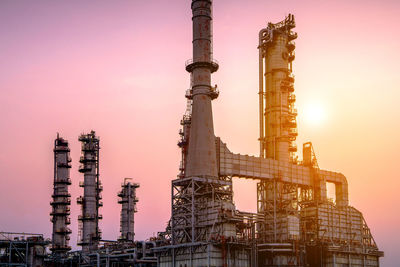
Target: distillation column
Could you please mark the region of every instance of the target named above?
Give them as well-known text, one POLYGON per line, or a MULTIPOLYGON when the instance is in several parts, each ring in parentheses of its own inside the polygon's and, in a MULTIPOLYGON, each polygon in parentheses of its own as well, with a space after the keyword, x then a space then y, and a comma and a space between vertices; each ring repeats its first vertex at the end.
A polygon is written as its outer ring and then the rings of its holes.
POLYGON ((77 203, 81 205, 81 214, 78 218, 79 222, 79 238, 78 245, 82 246, 82 252, 87 253, 95 250, 98 248, 98 244, 101 238, 101 232, 99 228, 99 220, 103 218, 99 213, 99 207, 102 207, 101 196, 102 186, 99 179, 99 138, 96 136, 94 131, 88 134, 82 134, 79 138, 79 140, 82 144, 82 155, 80 159, 81 166, 80 164, 79 172, 84 174, 84 182, 79 185, 84 188, 84 195, 77 198, 77 203))
POLYGON ((61 138, 57 133, 57 138, 55 139, 54 150, 54 189, 52 197, 54 199, 51 203, 52 208, 51 217, 52 215, 51 222, 53 223, 52 244, 51 250, 55 256, 61 256, 71 249, 68 243, 70 238, 71 230, 66 226, 70 224, 70 217, 69 219, 71 198, 69 191, 69 185, 71 185, 70 172, 71 165, 70 150, 68 145, 68 141, 61 138))
POLYGON ((135 233, 134 230, 134 215, 137 211, 136 204, 137 206, 138 199, 136 196, 136 190, 140 185, 137 183, 133 183, 131 178, 125 178, 124 182, 122 185, 122 190, 118 194, 119 199, 118 203, 122 205, 121 210, 120 227, 121 237, 117 240, 124 242, 134 242, 135 233))
MULTIPOLYGON (((294 154, 297 150, 295 142, 297 134, 296 111, 294 107, 295 98, 294 91, 294 78, 292 74, 292 62, 294 58, 295 45, 293 41, 298 35, 291 30, 295 27, 294 15, 289 14, 284 20, 275 24, 269 22, 267 28, 262 29, 259 34, 259 96, 260 128, 260 157, 276 160, 277 164, 288 165, 295 162, 294 154)), ((264 266, 284 266, 293 265, 300 266, 300 260, 296 251, 291 249, 300 237, 300 221, 297 203, 298 197, 298 187, 294 184, 282 182, 281 177, 282 173, 276 171, 274 179, 261 181, 257 184, 258 213, 264 214, 264 222, 258 226, 258 232, 262 245, 259 245, 258 262, 264 266), (269 249, 276 253, 268 253, 269 249)))
POLYGON ((294 15, 289 14, 284 21, 275 24, 269 23, 267 28, 260 31, 259 42, 259 73, 260 127, 260 156, 286 162, 294 161, 293 152, 298 151, 295 142, 297 134, 297 125, 296 120, 297 112, 294 106, 295 97, 293 84, 294 80, 292 73, 292 62, 294 59, 294 53, 295 45, 293 41, 298 35, 291 30, 295 27, 294 15))

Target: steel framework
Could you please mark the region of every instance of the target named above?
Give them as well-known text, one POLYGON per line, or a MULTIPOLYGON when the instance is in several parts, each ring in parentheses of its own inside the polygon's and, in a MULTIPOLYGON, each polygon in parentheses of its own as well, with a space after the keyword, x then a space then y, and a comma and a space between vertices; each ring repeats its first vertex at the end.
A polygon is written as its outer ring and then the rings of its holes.
POLYGON ((43 266, 44 260, 47 255, 46 251, 46 247, 51 243, 49 240, 45 240, 41 234, 26 233, 22 233, 0 232, 0 266, 19 266, 30 267, 43 266))
MULTIPOLYGON (((379 259, 383 254, 378 248, 361 213, 348 204, 348 186, 346 177, 339 173, 319 169, 311 142, 303 144, 303 161, 298 161, 296 143, 297 129, 294 88, 293 64, 296 34, 293 30, 295 26, 294 16, 290 14, 283 21, 275 24, 269 23, 267 28, 261 30, 259 36, 260 96, 260 158, 232 153, 218 137, 213 138, 215 142, 217 176, 209 175, 214 173, 213 146, 203 139, 213 132, 212 121, 209 116, 209 107, 205 104, 200 111, 195 107, 200 93, 196 89, 199 77, 192 72, 198 68, 209 69, 210 73, 216 70, 210 58, 205 62, 190 61, 186 68, 191 74, 191 87, 186 94, 188 106, 181 124, 183 128, 180 132, 181 139, 178 144, 183 151, 179 177, 171 182, 171 219, 165 232, 159 234, 165 245, 156 249, 160 266, 186 266, 312 266, 379 266, 379 259), (237 212, 233 202, 232 177, 258 180, 257 189, 257 214, 237 212), (327 198, 327 183, 334 183, 336 195, 334 203, 327 198), (204 175, 193 175, 204 170, 204 175)), ((199 35, 195 31, 208 23, 197 25, 196 15, 211 19, 210 10, 211 1, 192 1, 194 38, 199 35), (201 13, 196 13, 196 8, 200 7, 201 13)), ((201 91, 203 100, 211 99, 212 86, 208 91, 201 91)), ((194 52, 201 47, 194 41, 194 52)))

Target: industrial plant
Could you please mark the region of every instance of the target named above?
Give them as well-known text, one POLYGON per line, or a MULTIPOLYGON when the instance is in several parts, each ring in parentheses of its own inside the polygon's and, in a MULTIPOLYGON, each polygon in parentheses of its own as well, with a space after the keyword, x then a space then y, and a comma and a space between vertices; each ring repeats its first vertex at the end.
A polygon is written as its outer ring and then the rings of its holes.
POLYGON ((212 103, 219 95, 218 87, 212 85, 211 75, 218 70, 220 64, 213 58, 212 9, 212 0, 192 0, 193 57, 186 62, 185 68, 190 74, 191 87, 186 91, 186 110, 181 121, 180 137, 178 145, 181 150, 181 160, 177 177, 171 181, 171 208, 171 216, 166 228, 144 241, 135 240, 134 222, 138 199, 136 191, 141 186, 131 178, 122 179, 121 191, 115 196, 120 206, 120 235, 115 241, 102 239, 100 226, 103 188, 100 177, 100 139, 94 131, 79 136, 82 154, 79 160, 82 181, 70 181, 71 160, 69 142, 57 134, 54 145, 54 166, 53 191, 50 214, 53 230, 51 239, 46 239, 40 234, 14 233, 0 232, 0 266, 83 266, 192 267, 265 267, 289 266, 310 267, 380 267, 379 258, 385 255, 379 249, 361 212, 349 205, 347 179, 343 174, 319 168, 316 156, 311 141, 302 145, 302 160, 297 154, 296 138, 298 134, 296 116, 293 66, 296 45, 295 18, 291 13, 278 23, 268 23, 266 28, 261 29, 258 36, 259 66, 259 135, 260 153, 258 157, 231 152, 225 142, 214 134, 212 103), (246 179, 257 182, 257 212, 238 211, 233 201, 233 178, 246 179), (77 198, 77 204, 81 205, 81 213, 77 219, 79 223, 78 235, 80 250, 71 251, 70 236, 72 230, 68 227, 71 221, 70 214, 71 196, 69 188, 72 183, 82 187, 83 195, 77 198), (334 184, 336 197, 333 201, 327 197, 327 183, 334 184))

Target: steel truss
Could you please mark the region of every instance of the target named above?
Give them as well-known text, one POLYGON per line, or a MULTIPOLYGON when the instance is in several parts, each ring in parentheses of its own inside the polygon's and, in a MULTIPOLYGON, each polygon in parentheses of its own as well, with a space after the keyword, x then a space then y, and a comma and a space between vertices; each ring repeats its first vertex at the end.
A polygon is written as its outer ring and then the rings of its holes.
POLYGON ((172 181, 172 205, 171 228, 171 244, 189 243, 203 241, 208 241, 216 237, 223 235, 223 225, 233 220, 233 212, 230 208, 233 202, 232 180, 230 177, 212 178, 191 177, 189 178, 177 179, 172 181))

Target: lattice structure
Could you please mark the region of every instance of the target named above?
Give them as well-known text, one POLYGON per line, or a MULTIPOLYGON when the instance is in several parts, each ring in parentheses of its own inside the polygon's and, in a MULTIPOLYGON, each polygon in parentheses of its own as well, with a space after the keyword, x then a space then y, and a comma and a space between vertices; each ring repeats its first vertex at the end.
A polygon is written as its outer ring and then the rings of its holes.
POLYGON ((235 225, 232 224, 234 207, 232 200, 232 183, 231 179, 209 179, 197 177, 178 179, 172 181, 172 215, 171 222, 172 244, 176 244, 198 242, 205 242, 221 237, 219 236, 231 237, 236 235, 235 225), (227 223, 231 220, 231 224, 227 223))
POLYGON ((71 249, 69 243, 71 231, 68 227, 70 220, 69 216, 70 212, 71 196, 69 192, 69 185, 71 185, 70 172, 71 165, 70 150, 68 145, 68 141, 62 138, 57 134, 54 145, 54 177, 53 196, 52 194, 53 201, 50 203, 52 207, 51 217, 51 221, 53 225, 52 242, 51 250, 56 256, 61 256, 71 249))
POLYGON ((84 173, 84 181, 80 183, 80 186, 84 188, 84 195, 77 198, 77 203, 81 205, 81 214, 78 218, 79 222, 78 240, 78 245, 82 246, 82 250, 84 253, 88 253, 97 249, 101 236, 101 232, 99 228, 99 220, 103 218, 99 213, 99 208, 103 205, 101 201, 101 196, 102 186, 99 177, 99 139, 93 130, 88 134, 82 134, 79 138, 79 140, 82 144, 82 155, 80 158, 80 163, 79 172, 84 173))
POLYGON ((9 267, 13 266, 30 267, 45 266, 45 261, 44 261, 47 256, 46 248, 51 242, 45 240, 42 234, 22 233, 0 232, 0 266, 5 266, 9 267))

